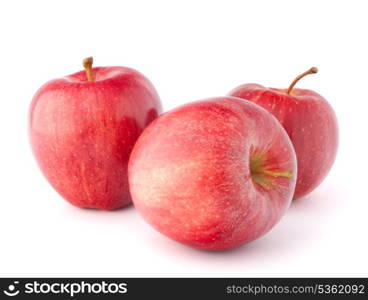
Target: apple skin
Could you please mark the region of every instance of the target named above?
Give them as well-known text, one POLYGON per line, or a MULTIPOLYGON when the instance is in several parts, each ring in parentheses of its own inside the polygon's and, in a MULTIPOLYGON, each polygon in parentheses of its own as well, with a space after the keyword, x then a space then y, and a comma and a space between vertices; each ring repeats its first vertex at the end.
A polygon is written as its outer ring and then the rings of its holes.
POLYGON ((130 189, 134 205, 147 222, 160 232, 172 239, 195 248, 210 250, 224 250, 233 248, 257 238, 267 232, 277 223, 291 202, 296 180, 296 157, 290 140, 285 131, 276 119, 264 109, 252 103, 233 97, 218 97, 191 103, 175 109, 160 116, 145 129, 135 145, 130 158, 128 169, 130 189), (290 172, 290 178, 266 175, 261 172, 265 170, 277 173, 290 172), (251 172, 250 162, 254 160, 261 167, 251 172))
POLYGON ((314 91, 303 89, 293 89, 289 95, 286 89, 267 88, 257 84, 246 84, 238 87, 231 91, 229 95, 245 99, 261 106, 273 114, 282 124, 289 136, 293 144, 297 156, 298 168, 298 175, 294 199, 298 199, 312 192, 323 180, 327 175, 333 165, 337 153, 338 143, 338 128, 336 116, 332 108, 326 100, 320 95, 314 91))
POLYGON ((75 206, 108 210, 120 208, 131 203, 131 199, 128 188, 127 167, 129 156, 136 140, 142 131, 162 111, 159 97, 151 83, 143 75, 132 69, 124 67, 98 67, 92 69, 95 80, 91 82, 87 81, 86 72, 82 71, 59 79, 52 80, 41 87, 35 95, 32 101, 29 112, 29 132, 31 147, 38 163, 45 177, 60 195, 75 206))

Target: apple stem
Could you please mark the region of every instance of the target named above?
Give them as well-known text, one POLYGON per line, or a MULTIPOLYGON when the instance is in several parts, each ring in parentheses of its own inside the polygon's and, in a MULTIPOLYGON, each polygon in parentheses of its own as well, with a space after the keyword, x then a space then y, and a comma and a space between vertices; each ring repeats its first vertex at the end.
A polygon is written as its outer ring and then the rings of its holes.
POLYGON ((277 177, 292 178, 292 172, 290 171, 276 171, 264 170, 263 173, 270 176, 277 177))
POLYGON ((315 67, 313 67, 303 73, 297 76, 294 80, 290 85, 286 93, 289 94, 290 94, 292 90, 298 81, 307 75, 312 74, 314 74, 318 72, 318 69, 315 67))
POLYGON ((93 57, 88 57, 83 60, 83 67, 84 67, 86 71, 87 79, 89 82, 93 82, 94 81, 93 76, 93 71, 92 67, 93 61, 93 57))

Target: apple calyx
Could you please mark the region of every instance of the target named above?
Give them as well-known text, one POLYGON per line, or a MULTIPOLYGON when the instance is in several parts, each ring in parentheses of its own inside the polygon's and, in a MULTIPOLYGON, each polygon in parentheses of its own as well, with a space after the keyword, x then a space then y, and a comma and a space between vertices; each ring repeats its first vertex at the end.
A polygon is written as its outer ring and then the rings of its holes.
POLYGON ((270 188, 275 184, 274 179, 279 177, 284 178, 288 178, 289 180, 293 176, 291 171, 287 170, 283 171, 267 168, 266 164, 267 158, 267 154, 255 154, 250 157, 249 165, 251 177, 254 183, 258 184, 266 189, 270 188))
POLYGON ((84 67, 86 71, 87 81, 92 82, 94 81, 93 76, 92 63, 93 65, 93 57, 88 57, 83 60, 83 67, 84 67))
POLYGON ((318 72, 318 68, 314 67, 313 67, 308 70, 297 76, 290 85, 286 93, 289 95, 294 87, 298 81, 307 75, 312 74, 314 74, 318 72))

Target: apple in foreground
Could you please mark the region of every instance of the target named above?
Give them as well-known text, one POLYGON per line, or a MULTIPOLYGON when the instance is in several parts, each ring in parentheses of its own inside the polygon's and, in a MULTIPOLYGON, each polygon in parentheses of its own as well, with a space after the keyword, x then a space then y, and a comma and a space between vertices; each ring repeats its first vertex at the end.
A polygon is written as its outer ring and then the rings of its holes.
POLYGON ((309 70, 299 75, 292 83, 288 89, 267 88, 257 84, 247 84, 239 86, 230 92, 229 95, 242 98, 253 102, 261 106, 273 114, 282 124, 289 136, 292 142, 297 156, 298 168, 298 175, 294 198, 295 199, 305 196, 316 188, 328 174, 335 160, 338 146, 338 127, 336 117, 332 108, 326 100, 320 95, 314 91, 303 89, 295 89, 294 87, 297 82, 306 75, 316 73, 318 69, 314 67, 309 70))
POLYGON ((41 87, 33 98, 29 112, 29 133, 32 150, 43 173, 52 186, 67 200, 76 206, 81 207, 111 210, 128 205, 131 201, 128 187, 127 166, 130 153, 136 140, 142 131, 161 111, 161 106, 159 98, 152 84, 141 74, 134 70, 124 67, 102 67, 92 68, 92 58, 84 59, 85 70, 59 79, 52 80, 41 87))
POLYGON ((191 103, 175 109, 160 116, 147 127, 137 141, 130 158, 128 169, 130 190, 134 204, 145 220, 157 230, 172 239, 199 249, 214 250, 230 249, 255 239, 262 235, 274 226, 284 213, 292 199, 296 178, 296 157, 290 140, 279 122, 268 112, 255 104, 233 97, 218 97, 191 103))

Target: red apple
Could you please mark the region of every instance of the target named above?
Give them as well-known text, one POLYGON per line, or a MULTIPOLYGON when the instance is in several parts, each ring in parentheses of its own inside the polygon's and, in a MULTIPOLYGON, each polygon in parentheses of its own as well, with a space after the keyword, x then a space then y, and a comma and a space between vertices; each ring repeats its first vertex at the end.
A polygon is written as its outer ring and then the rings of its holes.
POLYGON ((32 149, 39 165, 43 173, 52 186, 69 202, 79 207, 93 208, 110 210, 119 208, 129 204, 131 200, 128 187, 127 166, 130 153, 136 140, 142 131, 161 111, 161 106, 159 98, 152 84, 141 74, 134 70, 124 67, 104 67, 92 68, 92 57, 84 61, 85 70, 59 79, 52 80, 41 87, 33 98, 29 113, 29 132, 32 149))
POLYGON ((268 112, 255 104, 232 97, 219 97, 187 104, 162 115, 150 124, 139 138, 132 152, 128 169, 130 189, 134 205, 143 216, 155 229, 174 240, 200 249, 215 250, 230 249, 255 239, 273 227, 284 213, 292 198, 296 179, 296 159, 292 145, 285 131, 276 119, 268 112))
POLYGON ((261 106, 271 112, 282 124, 289 136, 294 146, 297 157, 298 167, 298 175, 294 198, 295 199, 299 198, 313 191, 323 180, 327 175, 333 164, 336 156, 338 145, 338 127, 336 117, 332 108, 326 100, 320 95, 313 91, 304 89, 293 89, 298 80, 306 75, 316 73, 318 69, 314 67, 300 75, 294 80, 288 89, 283 89, 267 88, 257 84, 247 84, 239 86, 229 93, 230 96, 234 96, 251 101, 261 106))

